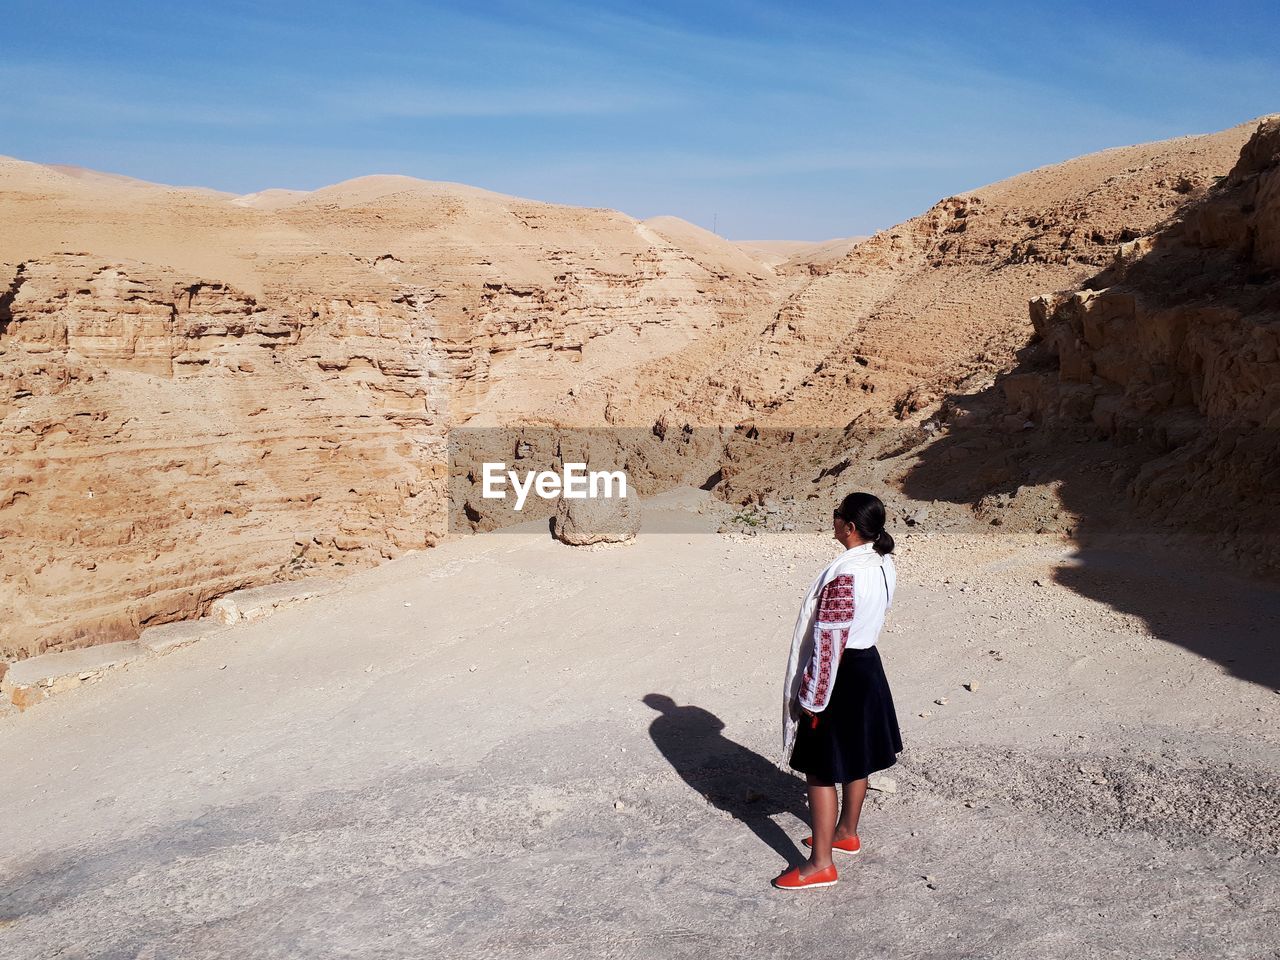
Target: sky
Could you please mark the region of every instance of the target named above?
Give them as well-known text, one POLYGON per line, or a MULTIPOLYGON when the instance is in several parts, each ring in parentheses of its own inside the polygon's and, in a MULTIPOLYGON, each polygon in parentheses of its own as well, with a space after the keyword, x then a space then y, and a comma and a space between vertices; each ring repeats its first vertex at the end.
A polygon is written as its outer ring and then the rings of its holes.
POLYGON ((6 42, 0 65, 0 154, 38 162, 71 164, 156 181, 246 193, 270 187, 309 189, 376 172, 458 182, 545 201, 617 209, 637 217, 674 214, 733 239, 820 239, 867 234, 915 215, 944 197, 1092 150, 1226 128, 1280 108, 1280 4, 1179 2, 1020 3, 630 2, 441 3, 374 0, 359 2, 79 2, 0 0, 6 42))

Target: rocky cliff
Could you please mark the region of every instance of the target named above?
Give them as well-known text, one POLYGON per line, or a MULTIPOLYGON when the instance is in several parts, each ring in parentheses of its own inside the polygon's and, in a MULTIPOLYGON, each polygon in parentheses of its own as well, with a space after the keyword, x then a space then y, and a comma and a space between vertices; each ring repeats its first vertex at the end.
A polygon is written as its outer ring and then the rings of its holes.
POLYGON ((1272 133, 1247 125, 1216 134, 1102 152, 943 200, 919 217, 834 252, 777 265, 684 222, 541 204, 460 186, 378 175, 307 193, 280 190, 240 197, 0 160, 0 517, 0 659, 131 636, 144 625, 198 615, 227 590, 370 563, 433 543, 446 531, 446 438, 458 427, 625 427, 637 430, 638 470, 651 485, 705 480, 736 500, 778 492, 823 497, 856 482, 938 499, 940 485, 909 483, 916 459, 932 456, 962 496, 985 502, 992 487, 1034 481, 1010 451, 1060 419, 1117 439, 1155 443, 1150 467, 1125 475, 1139 501, 1194 520, 1185 485, 1248 505, 1264 497, 1274 453, 1274 267, 1277 247, 1272 133), (969 419, 964 398, 1001 378, 999 413, 969 419), (1030 347, 1026 303, 1048 288, 1082 291, 1035 301, 1035 322, 1045 347, 1030 347))
POLYGON ((442 485, 429 449, 440 442, 448 397, 433 386, 432 369, 443 363, 412 297, 381 303, 373 316, 348 303, 323 302, 303 311, 294 304, 270 307, 223 284, 180 279, 162 270, 85 255, 53 255, 19 264, 0 299, 0 453, 5 465, 0 526, 4 652, 12 656, 56 645, 135 636, 140 625, 197 615, 208 602, 228 590, 295 575, 318 563, 357 564, 427 544, 439 531, 431 512, 442 485))
MULTIPOLYGON (((736 501, 766 495, 825 498, 853 483, 898 490, 913 467, 911 453, 940 439, 958 394, 977 391, 1016 367, 1032 333, 1026 304, 1044 290, 1080 286, 1140 237, 1150 235, 1207 196, 1216 179, 1228 174, 1257 125, 1251 123, 1213 134, 1110 150, 1037 170, 939 202, 923 214, 860 242, 833 264, 817 265, 766 313, 756 317, 754 335, 712 334, 682 353, 645 363, 626 379, 612 378, 598 386, 606 396, 643 397, 625 408, 635 424, 645 417, 680 425, 746 424, 753 429, 737 437, 723 460, 724 494, 736 501)), ((998 425, 982 419, 982 433, 959 431, 944 445, 955 479, 924 485, 913 494, 929 500, 953 496, 979 501, 995 483, 1018 476, 1017 464, 985 462, 987 451, 1003 455, 1011 444, 998 425)))
POLYGON ((1143 451, 1142 464, 1126 485, 1129 496, 1146 515, 1190 529, 1249 566, 1280 567, 1280 348, 1280 117, 1262 122, 1228 175, 1164 229, 1123 246, 1112 265, 1079 289, 1032 299, 1030 315, 1041 344, 1036 349, 1057 361, 1053 373, 1023 372, 1003 379, 1002 387, 1014 413, 1056 428, 1077 425, 1126 449, 1143 451))
POLYGON ((307 194, 277 193, 238 198, 0 160, 0 211, 8 227, 0 243, 0 390, 0 659, 132 636, 144 625, 200 615, 217 596, 232 589, 367 563, 433 544, 445 531, 444 437, 451 426, 519 421, 573 388, 584 366, 600 372, 675 349, 771 300, 775 282, 770 270, 710 234, 685 248, 669 226, 653 228, 611 211, 564 208, 406 178, 374 177, 307 194))
POLYGON ((747 422, 763 427, 793 428, 842 426, 860 417, 884 426, 937 402, 975 370, 1008 368, 1027 337, 1026 302, 1044 290, 1079 285, 1109 261, 1123 244, 1148 234, 1201 195, 1231 167, 1254 127, 1248 124, 1218 133, 1106 151, 1026 173, 993 185, 945 199, 921 215, 851 246, 837 261, 815 263, 801 275, 768 312, 755 318, 748 337, 733 329, 709 336, 678 354, 655 358, 623 376, 610 375, 597 384, 601 410, 609 397, 643 398, 642 405, 627 404, 631 424, 663 414, 703 424, 747 422))

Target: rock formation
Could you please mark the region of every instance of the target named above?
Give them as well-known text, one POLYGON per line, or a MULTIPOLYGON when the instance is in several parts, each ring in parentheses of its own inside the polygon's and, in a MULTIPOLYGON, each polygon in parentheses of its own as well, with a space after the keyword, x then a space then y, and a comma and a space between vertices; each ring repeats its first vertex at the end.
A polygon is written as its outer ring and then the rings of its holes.
MULTIPOLYGON (((1017 471, 982 459, 1006 455, 1007 437, 987 431, 955 443, 964 391, 1016 368, 1029 337, 1025 303, 1047 290, 1078 290, 1121 252, 1125 266, 1079 295, 1040 301, 1037 323, 1062 360, 1064 381, 1007 379, 1017 421, 1076 416, 1120 439, 1155 435, 1167 449, 1146 474, 1131 477, 1139 501, 1163 504, 1192 472, 1220 494, 1251 502, 1272 482, 1258 472, 1274 422, 1274 332, 1266 319, 1277 247, 1269 141, 1248 125, 1216 134, 1101 152, 943 200, 922 215, 853 245, 801 250, 782 263, 670 217, 639 222, 612 211, 558 207, 448 184, 379 175, 310 192, 272 191, 238 197, 0 159, 0 500, 0 660, 138 635, 140 627, 203 614, 225 592, 321 572, 326 576, 432 544, 449 531, 447 436, 458 428, 630 428, 646 439, 627 451, 646 491, 674 482, 711 485, 738 503, 784 492, 797 500, 853 482, 893 489, 921 449, 940 449, 970 481, 974 500, 1017 471), (1187 277, 1184 287, 1159 294, 1160 276, 1187 277), (1214 296, 1219 270, 1229 270, 1231 295, 1214 296)), ((464 528, 496 522, 458 502, 464 528)))
POLYGON ((430 385, 433 348, 408 301, 382 303, 376 320, 342 304, 320 302, 310 311, 268 306, 226 285, 174 277, 171 273, 88 255, 52 255, 18 265, 0 302, 0 385, 0 452, 6 467, 0 510, 3 586, 0 608, 6 654, 36 653, 50 644, 132 638, 144 624, 198 615, 211 600, 229 590, 296 575, 317 565, 367 562, 428 544, 439 533, 431 518, 443 487, 439 466, 423 453, 439 442, 446 401, 430 385))
POLYGON ((0 339, 0 660, 134 636, 145 625, 201 615, 215 598, 233 589, 362 565, 432 544, 445 533, 445 435, 450 426, 516 420, 572 389, 583 367, 604 371, 678 346, 770 300, 771 272, 710 234, 685 249, 665 237, 672 225, 650 227, 611 211, 564 208, 406 178, 371 177, 312 193, 235 198, 0 160, 0 262, 0 339))
POLYGON ((622 543, 632 540, 638 535, 641 525, 641 509, 635 496, 626 498, 571 500, 559 499, 551 530, 557 540, 572 546, 581 546, 599 543, 622 543))
POLYGON ((1119 445, 1145 451, 1144 461, 1127 490, 1145 514, 1191 529, 1250 566, 1280 569, 1280 346, 1280 117, 1262 123, 1227 177, 1165 229, 1123 246, 1114 264, 1081 289, 1032 299, 1030 315, 1043 350, 1056 360, 1056 373, 1025 372, 1005 378, 1001 385, 1015 415, 1053 425, 1077 423, 1119 445))
POLYGON ((857 419, 883 427, 939 401, 974 371, 1007 368, 1027 337, 1026 302, 1043 291, 1079 285, 1110 260, 1120 245, 1155 229, 1230 169, 1254 125, 1243 125, 1221 133, 1111 150, 1037 170, 960 196, 945 198, 924 214, 855 244, 840 260, 800 270, 793 258, 780 287, 778 301, 746 317, 745 323, 709 331, 686 348, 586 382, 559 404, 558 417, 631 426, 647 426, 663 415, 697 425, 746 424, 783 429, 843 426, 857 419))
MULTIPOLYGON (((1227 175, 1257 124, 1245 124, 1221 133, 1111 150, 1034 171, 940 202, 921 216, 875 235, 786 294, 753 338, 708 337, 679 356, 652 360, 630 378, 602 388, 629 397, 644 396, 647 406, 627 408, 633 418, 656 413, 697 423, 747 423, 760 437, 739 436, 725 458, 726 495, 737 502, 772 493, 801 497, 852 483, 898 485, 912 466, 905 453, 938 439, 939 413, 954 397, 1014 368, 1032 332, 1027 320, 1027 302, 1045 290, 1080 286, 1136 238, 1149 235, 1178 213, 1203 198, 1217 177, 1227 175)), ((976 501, 990 485, 1013 475, 1008 464, 960 464, 969 452, 953 443, 947 448, 957 471, 978 481, 965 489, 976 501)), ((995 429, 964 439, 972 448, 1009 446, 995 429)))

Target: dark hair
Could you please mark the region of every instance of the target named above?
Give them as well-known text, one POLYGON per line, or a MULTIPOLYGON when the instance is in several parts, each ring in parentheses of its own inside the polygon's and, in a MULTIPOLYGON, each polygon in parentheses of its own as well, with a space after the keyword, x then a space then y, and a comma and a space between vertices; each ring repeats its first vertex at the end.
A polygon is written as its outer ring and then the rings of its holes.
POLYGON ((858 534, 865 540, 873 543, 875 551, 879 554, 884 555, 892 553, 895 545, 893 539, 885 529, 886 519, 886 510, 881 500, 873 495, 861 491, 847 495, 834 512, 835 516, 853 525, 858 534))

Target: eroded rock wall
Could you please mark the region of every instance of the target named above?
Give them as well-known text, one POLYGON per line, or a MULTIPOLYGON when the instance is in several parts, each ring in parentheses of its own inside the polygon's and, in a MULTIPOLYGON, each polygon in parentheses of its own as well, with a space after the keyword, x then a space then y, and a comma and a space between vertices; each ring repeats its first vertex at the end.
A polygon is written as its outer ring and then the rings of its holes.
POLYGON ((244 198, 0 160, 0 461, 0 660, 134 636, 142 626, 199 615, 214 598, 231 590, 321 572, 328 575, 432 544, 447 531, 445 436, 452 426, 537 422, 585 378, 677 350, 713 328, 735 323, 775 295, 773 273, 723 240, 676 221, 652 227, 612 211, 569 208, 403 177, 368 177, 308 193, 273 191, 244 198))
MULTIPOLYGON (((0 158, 0 365, 0 659, 134 635, 142 625, 196 615, 227 590, 363 564, 432 543, 446 529, 445 436, 455 426, 629 427, 701 443, 668 459, 706 479, 719 472, 740 496, 851 478, 838 472, 974 377, 1008 368, 1027 337, 1025 302, 1040 290, 1079 287, 1120 249, 1138 266, 1145 238, 1179 210, 1188 247, 1238 265, 1241 291, 1266 289, 1251 278, 1273 269, 1280 241, 1267 216, 1276 190, 1269 173, 1243 159, 1228 188, 1243 197, 1234 209, 1204 202, 1251 134, 1243 129, 1104 152, 941 201, 923 215, 804 268, 777 271, 716 236, 667 217, 641 223, 612 211, 556 207, 464 187, 392 177, 368 177, 305 194, 278 192, 242 197, 80 176, 0 158), (780 444, 776 458, 714 458, 715 430, 752 427, 817 430, 809 452, 780 444)), ((1094 428, 1119 432, 1160 405, 1165 439, 1205 432, 1180 425, 1185 411, 1213 421, 1221 436, 1269 409, 1268 329, 1256 302, 1213 299, 1216 272, 1204 266, 1202 300, 1148 306, 1151 285, 1134 282, 1132 319, 1108 321, 1090 344, 1084 324, 1129 308, 1120 291, 1044 304, 1056 326, 1078 311, 1080 348, 1063 341, 1063 365, 1083 378, 1025 388, 1035 409, 1059 415, 1074 401, 1094 428), (1178 353, 1199 357, 1197 386, 1183 387, 1178 353), (1133 351, 1107 338, 1127 324, 1145 331, 1133 351), (1178 308, 1182 319, 1168 325, 1151 311, 1178 308)), ((1243 472, 1221 481, 1241 497, 1258 494, 1243 472)), ((655 479, 673 479, 666 462, 646 467, 655 479)), ((1177 473, 1157 469, 1146 489, 1177 473)))
POLYGON ((199 615, 210 600, 229 590, 296 576, 317 565, 362 563, 430 543, 441 531, 436 509, 443 484, 431 447, 440 445, 444 393, 432 386, 433 347, 411 305, 326 303, 270 308, 225 285, 193 282, 139 265, 74 254, 26 262, 15 270, 0 307, 0 447, 5 472, 0 498, 0 655, 17 658, 55 647, 133 637, 141 625, 199 615))
POLYGON ((1147 450, 1147 459, 1127 488, 1135 503, 1149 515, 1196 531, 1249 568, 1280 569, 1280 351, 1280 118, 1263 122, 1224 181, 1167 228, 1125 246, 1114 264, 1081 289, 1032 299, 1029 310, 1036 332, 1058 364, 1055 374, 1022 373, 1003 380, 1005 394, 1016 413, 1049 424, 1077 424, 1122 446, 1147 450))
POLYGON ((1253 129, 1246 125, 1219 133, 1107 151, 1030 172, 987 187, 943 199, 921 215, 865 239, 835 259, 788 272, 789 288, 768 314, 755 317, 748 331, 713 332, 679 355, 657 357, 625 375, 614 375, 600 388, 610 396, 642 399, 627 406, 633 426, 665 414, 697 424, 748 423, 785 430, 843 426, 854 421, 891 429, 901 419, 939 403, 974 371, 1009 369, 1027 338, 1026 302, 1038 292, 1081 285, 1132 239, 1150 234, 1180 210, 1204 196, 1216 177, 1227 173, 1253 129))

